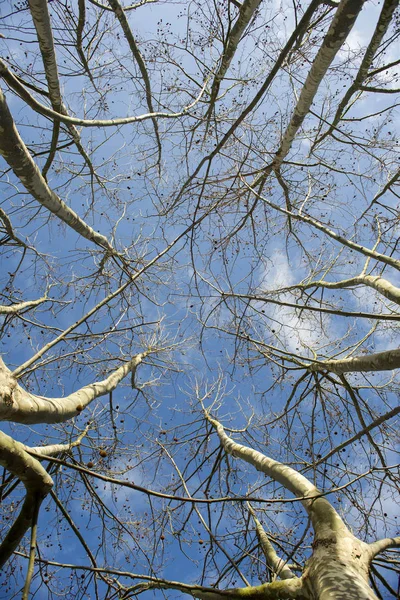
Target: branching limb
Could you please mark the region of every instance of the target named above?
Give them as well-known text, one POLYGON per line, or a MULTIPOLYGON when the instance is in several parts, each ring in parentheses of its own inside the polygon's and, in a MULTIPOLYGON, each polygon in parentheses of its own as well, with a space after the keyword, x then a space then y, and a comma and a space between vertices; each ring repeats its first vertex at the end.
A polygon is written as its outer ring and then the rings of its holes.
POLYGON ((375 55, 384 36, 388 29, 393 17, 394 12, 399 3, 399 0, 385 0, 380 16, 375 29, 356 76, 353 82, 346 92, 339 104, 334 117, 327 131, 314 142, 312 149, 335 130, 353 94, 360 89, 361 83, 365 80, 368 75, 368 70, 371 65, 375 55))
POLYGON ((365 355, 336 360, 330 360, 314 363, 309 366, 309 370, 314 372, 329 371, 339 374, 349 372, 373 372, 390 370, 400 368, 400 349, 395 349, 378 353, 365 354, 365 355))
POLYGON ((378 554, 390 548, 396 547, 400 547, 400 536, 396 537, 390 538, 384 538, 373 543, 369 544, 369 548, 371 557, 371 560, 378 554))
POLYGON ((237 600, 296 600, 294 599, 304 600, 308 597, 304 592, 302 580, 298 578, 282 581, 278 581, 258 586, 250 586, 243 588, 238 588, 222 590, 218 589, 169 581, 160 580, 149 583, 141 583, 129 589, 129 591, 142 591, 152 589, 177 590, 199 600, 222 600, 226 599, 237 600))
POLYGON ((350 248, 368 257, 369 257, 400 270, 400 260, 375 251, 352 241, 338 234, 318 221, 308 216, 301 213, 296 213, 289 211, 264 197, 242 179, 245 184, 252 192, 252 193, 270 207, 294 219, 306 223, 345 246, 350 248))
POLYGON ((221 82, 225 76, 237 49, 239 43, 245 30, 253 17, 262 0, 244 0, 240 7, 240 11, 236 21, 225 42, 220 64, 212 83, 209 102, 209 107, 207 113, 207 119, 210 119, 219 91, 221 82))
POLYGON ((36 164, 33 160, 15 125, 4 96, 0 89, 0 153, 29 192, 37 201, 70 227, 81 236, 116 255, 117 253, 105 236, 98 233, 77 215, 72 209, 68 207, 48 185, 36 164))
POLYGON ((28 392, 21 387, 11 372, 0 358, 0 393, 3 400, 0 407, 0 416, 2 420, 25 424, 48 423, 57 423, 64 422, 80 414, 94 399, 105 395, 116 388, 120 381, 135 369, 149 353, 147 351, 137 355, 109 375, 106 379, 83 387, 79 390, 63 398, 48 398, 34 395, 28 392))
POLYGON ((278 556, 263 527, 250 503, 247 503, 247 507, 252 517, 256 527, 256 532, 263 552, 267 561, 267 563, 275 575, 283 580, 287 579, 291 579, 296 577, 286 563, 278 556))
POLYGON ((53 482, 50 476, 38 461, 27 453, 23 444, 21 444, 2 432, 0 432, 0 464, 22 481, 26 489, 26 497, 18 517, 14 522, 0 546, 0 567, 2 567, 14 551, 18 546, 26 532, 32 525, 34 514, 44 497, 48 494, 52 487, 53 482))
POLYGON ((306 290, 314 287, 318 288, 335 289, 342 289, 364 285, 376 290, 385 297, 396 304, 400 304, 400 288, 393 285, 386 279, 379 275, 375 276, 369 275, 360 275, 358 276, 336 282, 330 282, 322 280, 316 281, 317 280, 311 281, 305 284, 298 284, 287 288, 281 291, 288 291, 295 289, 306 290))
MULTIPOLYGON (((114 12, 121 26, 133 56, 138 66, 144 83, 146 96, 147 105, 150 113, 154 113, 151 87, 150 80, 145 63, 137 45, 126 16, 119 0, 108 0, 110 5, 114 12)), ((157 120, 154 116, 152 120, 158 147, 158 165, 161 161, 161 154, 162 150, 157 120)))
POLYGON ((205 417, 217 432, 221 444, 226 452, 245 461, 278 482, 297 497, 301 498, 305 496, 311 499, 301 501, 311 519, 316 535, 323 534, 326 529, 332 531, 347 530, 342 520, 332 506, 325 498, 319 497, 321 493, 308 479, 294 469, 271 458, 254 449, 236 442, 226 434, 222 425, 205 411, 205 417))
POLYGON ((25 446, 26 451, 40 454, 44 457, 49 456, 47 457, 55 456, 69 452, 74 448, 80 446, 82 439, 86 436, 89 429, 91 425, 87 425, 83 432, 73 441, 69 443, 65 444, 49 444, 51 445, 33 447, 25 446))
MULTIPOLYGON (((48 8, 48 4, 46 0, 29 0, 30 10, 37 34, 40 49, 42 56, 49 91, 49 95, 52 106, 55 111, 62 114, 67 115, 68 111, 63 102, 62 98, 52 30, 48 8)), ((81 142, 80 134, 73 124, 68 124, 68 129, 73 139, 78 150, 84 159, 91 173, 92 177, 97 177, 95 171, 88 155, 81 142)), ((55 155, 60 128, 59 126, 60 120, 56 118, 54 124, 51 144, 49 156, 43 169, 43 176, 45 177, 50 167, 55 155)))
POLYGON ((8 306, 4 305, 0 305, 0 315, 3 314, 9 315, 12 314, 16 314, 31 308, 33 308, 45 302, 49 302, 52 300, 46 296, 44 296, 36 300, 22 302, 13 304, 8 306))
POLYGON ((277 152, 274 162, 274 167, 279 167, 289 152, 294 139, 306 116, 307 115, 320 84, 328 69, 350 32, 364 4, 364 0, 341 0, 328 31, 316 56, 303 86, 297 103, 292 115, 291 120, 284 134, 280 147, 277 152))

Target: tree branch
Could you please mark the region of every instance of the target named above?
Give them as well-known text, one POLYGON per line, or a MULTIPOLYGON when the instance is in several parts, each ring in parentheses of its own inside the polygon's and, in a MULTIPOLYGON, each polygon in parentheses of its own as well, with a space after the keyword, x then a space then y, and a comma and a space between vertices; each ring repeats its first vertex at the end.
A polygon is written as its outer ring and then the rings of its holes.
POLYGON ((0 546, 0 566, 1 568, 17 547, 28 529, 31 527, 34 514, 37 506, 49 492, 53 484, 51 477, 42 466, 39 461, 28 454, 24 445, 12 439, 11 437, 0 431, 0 464, 22 481, 26 489, 26 497, 18 517, 14 522, 0 546))
POLYGON ((0 420, 26 424, 49 423, 57 423, 64 422, 80 414, 94 399, 105 395, 114 390, 123 378, 137 368, 137 367, 148 354, 148 352, 144 352, 135 356, 129 361, 117 369, 104 380, 85 386, 73 393, 63 398, 49 398, 35 395, 28 392, 21 387, 11 372, 0 358, 0 396, 2 400, 0 407, 0 420))

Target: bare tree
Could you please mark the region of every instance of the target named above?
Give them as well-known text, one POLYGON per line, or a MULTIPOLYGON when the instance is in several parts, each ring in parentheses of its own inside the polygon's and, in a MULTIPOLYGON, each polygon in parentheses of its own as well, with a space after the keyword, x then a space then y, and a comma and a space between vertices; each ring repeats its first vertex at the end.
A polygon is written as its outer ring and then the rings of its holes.
POLYGON ((399 245, 399 12, 397 0, 373 4, 355 0, 268 3, 257 0, 179 3, 145 0, 125 6, 120 0, 28 1, 4 4, 1 35, 0 150, 2 157, 0 232, 3 267, 0 276, 1 353, 0 364, 0 463, 2 467, 0 536, 1 597, 85 598, 190 597, 206 600, 269 598, 320 600, 397 598, 399 573, 398 488, 400 266, 399 245))

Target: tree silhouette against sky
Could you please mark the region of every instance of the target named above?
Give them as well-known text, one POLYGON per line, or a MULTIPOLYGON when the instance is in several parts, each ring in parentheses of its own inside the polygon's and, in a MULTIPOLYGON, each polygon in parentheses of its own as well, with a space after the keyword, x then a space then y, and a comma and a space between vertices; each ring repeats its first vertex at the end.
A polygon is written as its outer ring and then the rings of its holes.
POLYGON ((398 1, 364 2, 356 0, 267 3, 261 0, 176 2, 144 0, 131 5, 97 0, 3 2, 1 19, 0 102, 1 203, 0 208, 1 272, 0 443, 1 485, 0 598, 92 598, 108 600, 139 598, 360 600, 398 598, 400 557, 398 549, 400 312, 399 199, 399 54, 400 16, 398 1))

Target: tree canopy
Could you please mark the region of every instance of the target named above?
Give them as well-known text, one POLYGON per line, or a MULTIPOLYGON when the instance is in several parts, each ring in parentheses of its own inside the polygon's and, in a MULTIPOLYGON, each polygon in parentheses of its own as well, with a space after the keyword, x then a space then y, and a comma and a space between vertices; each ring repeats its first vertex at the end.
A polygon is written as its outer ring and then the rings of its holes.
POLYGON ((400 316, 399 195, 400 13, 397 0, 325 0, 268 2, 264 0, 143 0, 126 6, 118 0, 7 0, 2 3, 0 78, 0 242, 3 260, 0 275, 0 417, 1 512, 0 529, 1 598, 89 598, 107 600, 142 598, 364 600, 397 598, 399 591, 399 326, 400 316))

